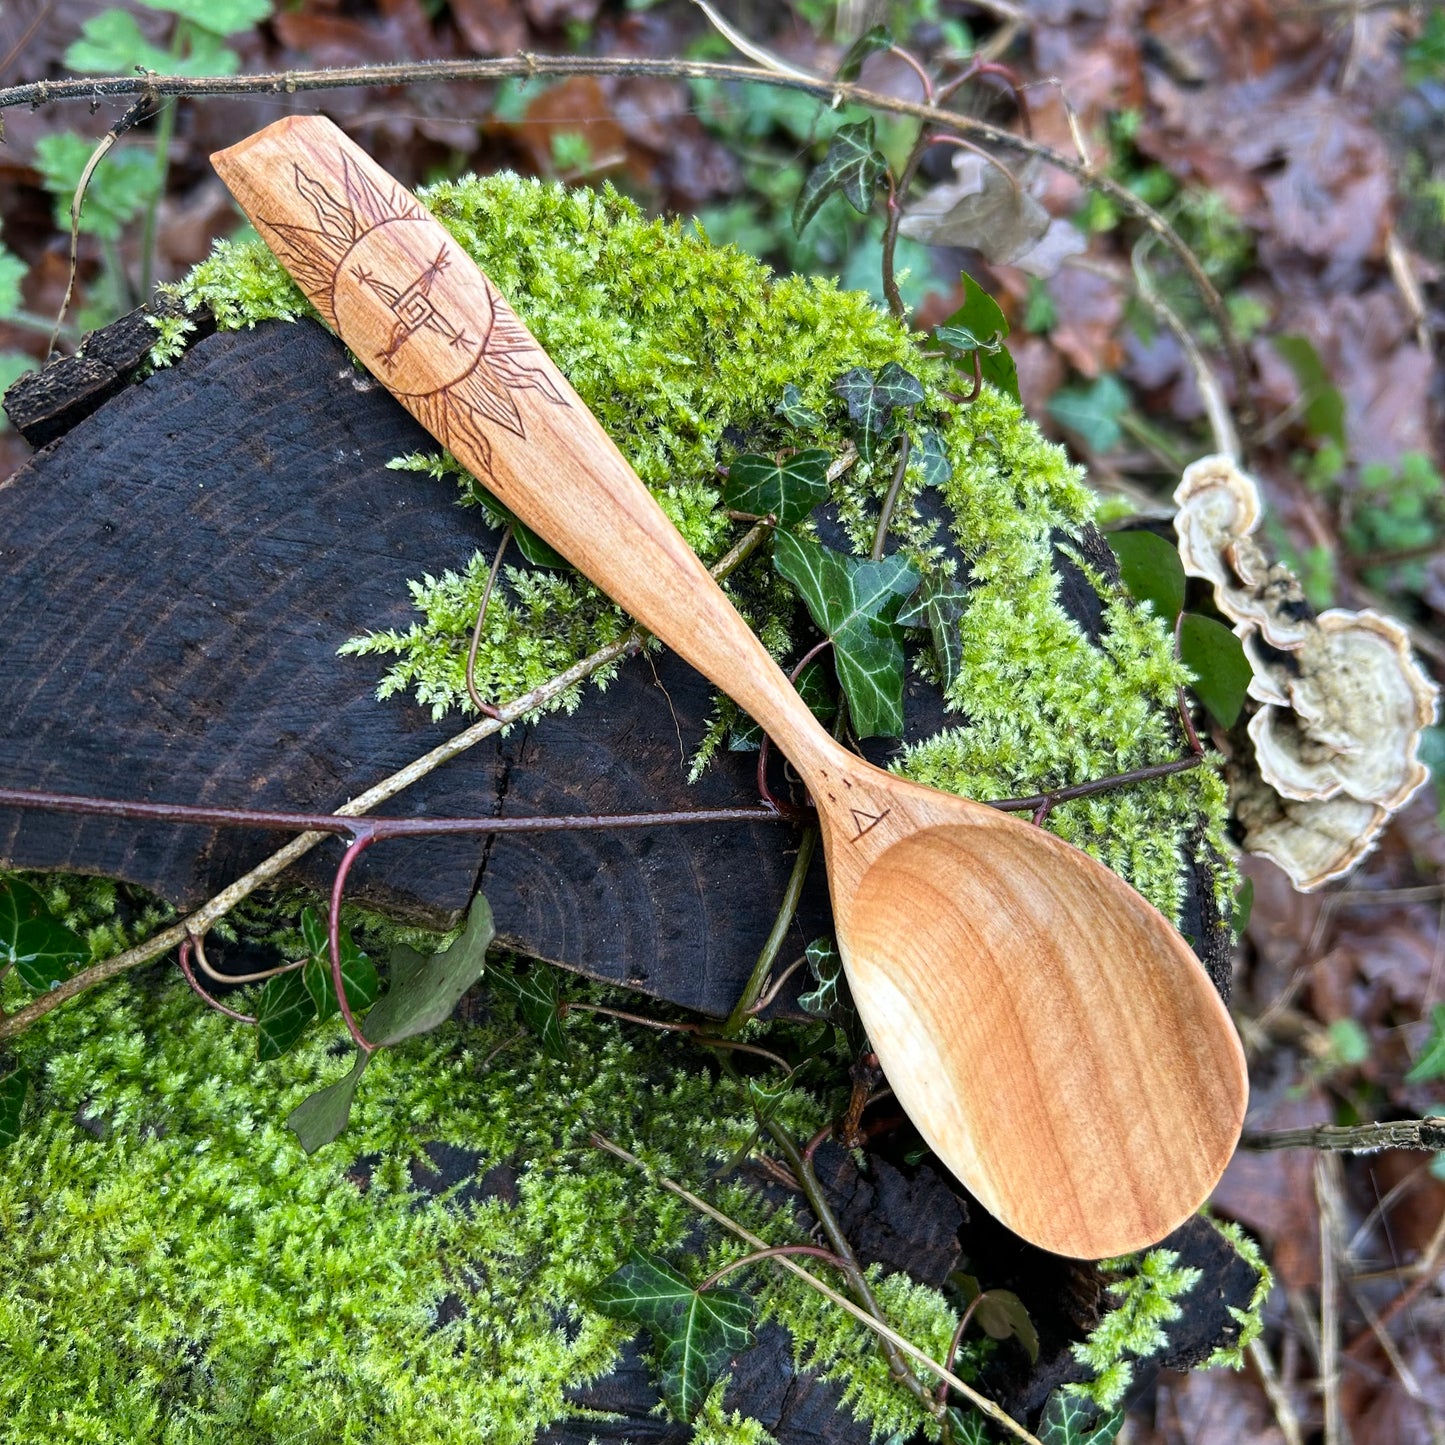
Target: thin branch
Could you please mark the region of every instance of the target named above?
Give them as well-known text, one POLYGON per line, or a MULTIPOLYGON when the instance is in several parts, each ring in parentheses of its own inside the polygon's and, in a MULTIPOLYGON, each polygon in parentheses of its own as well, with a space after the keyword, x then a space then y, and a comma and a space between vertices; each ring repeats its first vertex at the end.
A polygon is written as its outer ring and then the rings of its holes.
POLYGON ((810 824, 801 834, 794 865, 770 932, 751 974, 721 1031, 724 1037, 737 1034, 751 1017, 795 917, 803 886, 810 867, 818 838, 818 827, 810 824))
POLYGON ((906 429, 902 435, 898 459, 893 476, 881 507, 870 554, 871 560, 878 561, 882 559, 891 520, 904 480, 911 451, 911 441, 906 429))
POLYGON ((832 1264, 842 1272, 846 1272, 846 1265, 835 1253, 819 1246, 794 1244, 775 1246, 754 1251, 723 1266, 711 1274, 696 1287, 697 1292, 701 1293, 713 1287, 730 1273, 755 1263, 769 1258, 805 1256, 820 1258, 832 1264))
MULTIPOLYGON (((787 1257, 777 1257, 776 1263, 803 1279, 808 1285, 897 1349, 943 1379, 990 1418, 1027 1445, 1040 1445, 1038 1439, 991 1400, 979 1393, 888 1326, 871 1317, 859 1306, 819 1280, 807 1270, 787 1257)), ((640 1158, 594 1130, 589 1136, 593 1144, 636 1168, 660 1187, 667 1190, 756 1249, 763 1250, 770 1248, 765 1241, 672 1179, 657 1174, 640 1158)))
POLYGON ((1240 1142, 1243 1148, 1260 1151, 1303 1148, 1332 1153, 1366 1154, 1388 1149, 1435 1151, 1445 1149, 1445 1117, 1434 1117, 1346 1126, 1330 1125, 1245 1133, 1240 1142))
POLYGON ((1346 1439, 1340 1394, 1339 1248, 1342 1232, 1342 1182, 1340 1161, 1334 1155, 1326 1153, 1316 1156, 1314 1175, 1315 1189, 1320 1215, 1320 1253, 1321 1257, 1319 1381, 1323 1399, 1324 1445, 1344 1445, 1346 1439))
POLYGON ((497 708, 481 698, 475 682, 475 668, 484 622, 506 548, 513 535, 513 526, 509 522, 502 532, 480 601, 467 659, 465 674, 466 689, 480 717, 498 718, 499 712, 497 708))
POLYGON ((372 830, 354 836, 346 850, 333 878, 328 921, 328 942, 332 982, 340 1013, 353 1040, 367 1057, 379 1046, 365 1038, 350 1006, 342 966, 340 942, 340 920, 346 882, 350 871, 361 854, 379 839, 380 835, 372 830))
POLYGON ((755 1002, 750 1012, 754 1018, 775 1001, 785 984, 798 970, 807 964, 806 953, 793 961, 771 984, 767 989, 755 1002))
POLYGON ((199 982, 191 968, 190 955, 194 949, 199 959, 204 957, 202 940, 200 934, 192 934, 181 943, 178 952, 178 964, 187 983, 206 1005, 214 1010, 243 1023, 254 1024, 258 1022, 255 1016, 246 1015, 230 1008, 209 994, 199 982))
POLYGON ((1043 144, 982 120, 932 106, 885 95, 854 84, 742 65, 674 59, 523 54, 486 60, 414 62, 199 78, 151 75, 41 80, 0 89, 0 110, 80 99, 94 105, 105 98, 139 95, 148 90, 157 95, 288 95, 347 88, 573 75, 650 76, 752 83, 804 91, 830 103, 846 103, 885 113, 910 116, 936 128, 980 139, 1037 158, 1111 198, 1122 211, 1142 222, 1174 252, 1189 273, 1217 327, 1233 378, 1242 428, 1251 435, 1258 421, 1251 397, 1251 367, 1225 303, 1196 255, 1165 217, 1116 180, 1043 144))

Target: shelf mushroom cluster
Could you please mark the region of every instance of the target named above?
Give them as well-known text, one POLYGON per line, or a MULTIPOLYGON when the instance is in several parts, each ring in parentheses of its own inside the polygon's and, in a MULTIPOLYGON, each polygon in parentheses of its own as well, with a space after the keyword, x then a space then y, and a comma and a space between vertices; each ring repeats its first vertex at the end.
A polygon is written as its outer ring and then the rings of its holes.
POLYGON ((1229 458, 1212 455, 1189 466, 1175 494, 1180 555, 1187 573, 1213 583, 1216 607, 1234 623, 1254 673, 1248 694, 1260 704, 1247 725, 1254 748, 1253 764, 1236 758, 1230 777, 1247 850, 1272 858, 1306 892, 1346 873, 1369 852, 1389 817, 1429 778, 1417 755, 1421 731, 1435 719, 1437 690, 1419 668, 1400 625, 1372 611, 1330 610, 1315 616, 1292 572, 1269 561, 1253 535, 1261 519, 1257 486, 1229 458))

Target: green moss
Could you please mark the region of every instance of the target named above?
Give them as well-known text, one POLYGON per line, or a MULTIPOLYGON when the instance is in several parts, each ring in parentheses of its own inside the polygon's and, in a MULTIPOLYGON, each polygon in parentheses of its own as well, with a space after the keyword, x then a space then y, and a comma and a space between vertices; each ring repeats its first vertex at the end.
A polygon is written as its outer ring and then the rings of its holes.
POLYGON ((1123 1398, 1133 1378, 1134 1362, 1160 1352, 1168 1342, 1163 1327, 1183 1313, 1179 1302, 1201 1279, 1201 1270, 1179 1265, 1176 1251, 1155 1248, 1141 1256, 1101 1262, 1100 1270, 1113 1276, 1108 1288, 1117 1303, 1083 1342, 1073 1346, 1073 1355, 1093 1372, 1092 1380, 1068 1388, 1089 1398, 1105 1411, 1113 1410, 1123 1398))
MULTIPOLYGON (((1100 582, 1105 628, 1103 646, 1094 646, 1059 605, 1053 546, 1088 522, 1093 503, 1078 471, 1009 398, 989 389, 970 407, 945 395, 956 379, 944 361, 924 355, 908 332, 863 295, 815 278, 778 278, 750 257, 641 214, 613 191, 572 190, 501 175, 432 186, 422 197, 510 299, 701 556, 713 561, 737 534, 717 505, 716 470, 740 450, 817 444, 841 455, 849 437, 833 382, 845 370, 899 361, 920 378, 928 396, 917 417, 941 431, 954 474, 943 490, 972 589, 961 622, 964 669, 948 700, 960 723, 899 753, 896 766, 922 782, 986 798, 1023 794, 1176 757, 1175 686, 1185 678, 1163 624, 1100 582), (785 423, 776 408, 790 382, 822 420, 804 431, 785 423)), ((1114 868, 1167 914, 1179 916, 1182 862, 1199 835, 1224 852, 1225 794, 1213 772, 1203 769, 1060 807, 1048 825, 1114 868)), ((618 635, 624 621, 596 591, 572 574, 542 575, 504 566, 504 584, 491 604, 477 664, 481 691, 495 699, 519 696, 618 635)), ((380 693, 409 692, 436 714, 472 708, 464 689, 465 655, 490 560, 480 556, 465 570, 412 584, 420 618, 410 630, 358 638, 346 650, 392 658, 380 693)), ((224 328, 311 310, 269 251, 255 242, 223 244, 178 287, 187 303, 208 303, 224 328)), ((770 648, 780 657, 790 648, 793 602, 762 556, 733 576, 728 589, 770 648)), ((872 466, 859 460, 835 484, 835 506, 856 551, 867 551, 893 462, 886 450, 872 466)), ((938 527, 916 505, 922 477, 909 469, 893 532, 921 569, 941 566, 938 527)), ((476 484, 449 457, 400 458, 397 465, 455 474, 465 499, 477 500, 476 484)), ((724 706, 704 748, 703 761, 732 717, 724 706)), ((575 709, 584 694, 575 688, 550 706, 575 709)), ((1234 878, 1220 869, 1219 896, 1227 900, 1234 878)))
MULTIPOLYGON (((182 986, 130 981, 51 1016, 17 1041, 18 1062, 34 1071, 36 1092, 0 1180, 0 1267, 9 1283, 0 1304, 0 1407, 14 1440, 121 1442, 454 1442, 459 1419, 476 1440, 524 1445, 542 1425, 573 1412, 564 1390, 610 1370, 627 1329, 584 1308, 589 1293, 633 1244, 669 1253, 701 1237, 713 1256, 730 1249, 678 1199, 587 1143, 596 1128, 637 1151, 652 1168, 704 1191, 773 1242, 797 1240, 797 1225, 738 1183, 719 1190, 706 1176, 747 1142, 755 1126, 742 1088, 700 1067, 685 1045, 584 1013, 567 1021, 575 1063, 560 1067, 519 1042, 493 1055, 517 1024, 504 1000, 477 1026, 450 1025, 408 1049, 382 1051, 368 1070, 347 1134, 308 1159, 281 1122, 301 1098, 345 1069, 340 1031, 332 1025, 278 1065, 257 1069, 251 1032, 202 1009, 182 986), (416 1187, 432 1140, 476 1153, 475 1179, 500 1166, 514 1171, 515 1187, 482 1199, 428 1195, 416 1187)), ((848 1392, 879 1430, 907 1418, 867 1333, 790 1278, 774 1283, 766 1266, 753 1277, 767 1313, 795 1331, 800 1352, 859 1379, 848 1392)), ((930 1349, 945 1346, 955 1318, 937 1294, 887 1276, 876 1286, 895 1324, 930 1349)), ((703 1423, 718 1443, 765 1441, 756 1424, 728 1416, 719 1402, 703 1423)), ((780 1116, 800 1134, 815 1128, 821 1109, 799 1091, 782 1100, 780 1116)))
POLYGON ((1234 1369, 1243 1369, 1246 1349, 1261 1336, 1264 1327, 1263 1310, 1274 1283, 1273 1275, 1263 1256, 1259 1245, 1236 1222, 1211 1220, 1215 1227, 1230 1243, 1239 1255, 1256 1271, 1257 1280, 1248 1305, 1242 1310, 1234 1306, 1229 1306, 1229 1313, 1241 1329, 1234 1344, 1218 1347, 1205 1363, 1204 1368, 1227 1366, 1234 1369))

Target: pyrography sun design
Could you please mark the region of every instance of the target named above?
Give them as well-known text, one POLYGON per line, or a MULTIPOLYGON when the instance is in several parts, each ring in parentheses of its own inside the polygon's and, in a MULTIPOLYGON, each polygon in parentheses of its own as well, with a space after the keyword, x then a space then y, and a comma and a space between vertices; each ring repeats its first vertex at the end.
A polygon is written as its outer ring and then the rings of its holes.
POLYGON ((411 194, 378 169, 375 177, 342 155, 339 195, 295 163, 295 188, 316 216, 316 227, 257 218, 267 240, 326 319, 371 370, 405 401, 422 425, 455 452, 469 451, 488 476, 492 452, 485 427, 496 424, 523 438, 526 434, 513 392, 532 389, 557 405, 569 404, 542 364, 544 353, 489 282, 411 194), (386 277, 410 276, 401 289, 386 277))

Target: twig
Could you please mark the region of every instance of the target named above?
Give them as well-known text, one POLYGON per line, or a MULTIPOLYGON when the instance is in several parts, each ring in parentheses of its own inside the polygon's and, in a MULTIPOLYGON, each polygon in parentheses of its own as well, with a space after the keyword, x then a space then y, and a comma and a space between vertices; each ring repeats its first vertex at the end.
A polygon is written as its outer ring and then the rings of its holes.
POLYGON ((771 929, 751 974, 721 1031, 724 1037, 737 1034, 751 1017, 795 917, 804 882, 810 867, 818 838, 818 828, 814 823, 804 829, 799 839, 797 856, 771 929))
POLYGON ((210 995, 198 981, 191 967, 190 956, 193 949, 200 954, 203 947, 200 935, 193 934, 182 942, 178 950, 178 964, 187 984, 210 1008, 243 1023, 254 1024, 258 1021, 256 1017, 243 1014, 230 1008, 210 995))
POLYGON ((833 1252, 819 1246, 794 1244, 775 1246, 754 1251, 721 1267, 710 1275, 695 1288, 699 1294, 713 1287, 730 1273, 759 1261, 786 1256, 807 1256, 820 1258, 842 1271, 847 1270, 844 1262, 833 1252))
POLYGON ((466 689, 479 715, 484 717, 497 718, 500 712, 494 705, 486 702, 481 698, 475 682, 475 666, 484 622, 506 548, 513 534, 512 524, 508 523, 503 530, 488 575, 479 605, 468 654, 465 673, 466 689))
POLYGON ((887 492, 882 503, 870 554, 871 560, 878 561, 882 559, 891 519, 902 487, 912 446, 909 435, 905 429, 902 435, 897 464, 887 492))
POLYGON ((1324 1445, 1346 1445, 1347 1440, 1340 1400, 1340 1372, 1339 1261, 1337 1252, 1341 1235, 1341 1165, 1336 1155, 1323 1153, 1316 1157, 1314 1176, 1320 1219, 1321 1282, 1320 1291, 1320 1348, 1319 1377, 1323 1400, 1324 1445))
MULTIPOLYGON (((1037 1438, 999 1407, 879 1320, 872 1318, 859 1306, 828 1286, 788 1257, 776 1257, 776 1263, 803 1279, 807 1284, 869 1329, 931 1372, 937 1374, 990 1418, 1027 1445, 1041 1445, 1037 1438)), ((763 1250, 770 1248, 765 1241, 672 1179, 659 1175, 637 1156, 594 1130, 589 1136, 593 1144, 635 1167, 647 1177, 756 1249, 763 1250)))
POLYGON ((1258 1373, 1262 1387, 1271 1404, 1286 1445, 1305 1445, 1299 1419, 1288 1392, 1280 1380, 1268 1351, 1261 1339, 1256 1338, 1247 1345, 1247 1352, 1258 1373))
POLYGON ((1257 420, 1251 396, 1251 368, 1224 301, 1199 259, 1166 218, 1116 180, 1043 144, 974 117, 872 91, 857 85, 743 65, 675 59, 523 54, 499 59, 413 62, 199 78, 155 75, 42 80, 0 89, 0 111, 19 105, 35 106, 68 100, 96 102, 107 97, 137 95, 148 89, 157 95, 291 95, 334 89, 561 75, 618 75, 747 82, 805 91, 829 102, 854 104, 884 113, 910 116, 935 128, 972 137, 1036 157, 1111 198, 1121 210, 1142 222, 1173 250, 1189 273, 1217 328, 1232 371, 1242 428, 1251 435, 1257 420))
MULTIPOLYGON (((258 889, 272 881, 329 835, 310 831, 299 836, 217 894, 188 917, 135 946, 75 974, 0 1021, 0 1041, 18 1035, 56 1007, 83 992, 175 949, 193 932, 203 933, 258 889)), ((499 709, 499 717, 479 721, 338 808, 336 817, 359 817, 512 723, 521 721, 602 668, 641 648, 645 634, 636 629, 499 709)), ((711 568, 714 578, 726 576, 754 551, 771 529, 759 524, 746 534, 711 568)))
POLYGON ((1150 234, 1142 236, 1131 252, 1131 268, 1136 294, 1151 313, 1174 337, 1194 378, 1210 427, 1214 453, 1225 455, 1238 462, 1242 459, 1239 439, 1226 401, 1213 368, 1205 358, 1192 334, 1154 287, 1144 263, 1144 257, 1154 237, 1150 234))
MULTIPOLYGON (((819 1225, 842 1262, 850 1287, 864 1310, 881 1324, 885 1317, 847 1237, 833 1212, 816 1174, 812 1154, 803 1151, 786 1128, 775 1119, 762 1120, 764 1126, 782 1151, 819 1225)), ((892 1376, 930 1411, 942 1412, 930 1390, 907 1365, 891 1341, 885 1335, 883 1348, 892 1376)), ((809 1148, 815 1148, 821 1141, 816 1135, 809 1148)))
POLYGON ((774 980, 764 993, 756 1000, 750 1012, 754 1018, 774 1002, 789 978, 807 963, 807 958, 804 954, 798 958, 774 980))
POLYGON ((1433 1151, 1445 1149, 1445 1117, 1436 1116, 1419 1119, 1382 1122, 1351 1126, 1329 1125, 1247 1133, 1241 1139, 1241 1147, 1259 1151, 1298 1148, 1308 1148, 1324 1152, 1362 1154, 1388 1149, 1433 1151))

